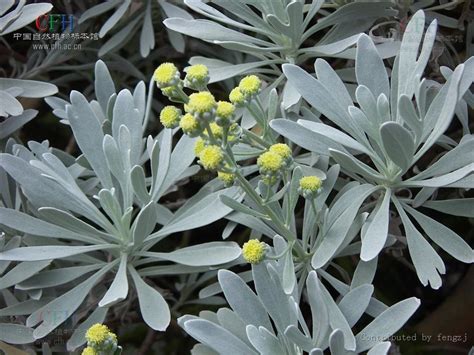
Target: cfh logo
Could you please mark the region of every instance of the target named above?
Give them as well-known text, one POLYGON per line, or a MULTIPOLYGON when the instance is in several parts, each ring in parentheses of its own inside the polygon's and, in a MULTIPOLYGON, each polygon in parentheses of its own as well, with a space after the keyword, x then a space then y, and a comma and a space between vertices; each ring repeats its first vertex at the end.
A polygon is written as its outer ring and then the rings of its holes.
POLYGON ((69 26, 71 33, 74 28, 74 15, 58 14, 46 14, 36 17, 36 28, 41 32, 52 32, 57 31, 59 23, 61 26, 61 31, 64 31, 69 26))

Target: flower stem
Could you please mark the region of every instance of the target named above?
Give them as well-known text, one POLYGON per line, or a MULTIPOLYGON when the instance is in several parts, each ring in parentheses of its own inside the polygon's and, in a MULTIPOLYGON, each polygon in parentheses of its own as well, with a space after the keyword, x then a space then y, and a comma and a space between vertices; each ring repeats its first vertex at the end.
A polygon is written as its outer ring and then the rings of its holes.
POLYGON ((297 237, 281 222, 279 218, 275 213, 268 205, 264 205, 262 200, 258 194, 256 193, 254 189, 238 169, 235 174, 242 188, 253 201, 259 205, 270 218, 274 224, 280 234, 286 238, 290 242, 294 242, 295 248, 300 257, 304 257, 305 252, 301 245, 297 241, 297 237))

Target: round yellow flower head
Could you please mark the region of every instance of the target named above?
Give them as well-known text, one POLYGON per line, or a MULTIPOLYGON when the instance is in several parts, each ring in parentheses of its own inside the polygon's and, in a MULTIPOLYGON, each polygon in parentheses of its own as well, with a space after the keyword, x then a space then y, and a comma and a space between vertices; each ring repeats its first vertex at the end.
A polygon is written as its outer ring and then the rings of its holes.
POLYGON ((99 343, 103 342, 108 339, 109 335, 112 334, 107 326, 99 323, 96 323, 88 329, 85 336, 87 341, 92 342, 99 343))
POLYGON ((201 91, 203 92, 194 93, 189 96, 189 100, 185 108, 192 114, 198 118, 209 120, 211 120, 214 116, 217 104, 214 97, 211 93, 206 91, 201 91))
POLYGON ((97 354, 108 353, 114 353, 118 346, 117 343, 117 338, 115 334, 110 331, 108 327, 100 323, 96 323, 89 328, 86 333, 85 338, 86 338, 88 347, 92 348, 97 354))
POLYGON ((270 152, 273 152, 280 155, 282 158, 286 159, 292 156, 292 152, 290 148, 287 144, 281 143, 276 143, 278 144, 273 144, 269 149, 270 152))
POLYGON ((229 98, 230 102, 234 104, 234 105, 241 106, 247 103, 246 100, 246 99, 239 87, 237 87, 230 91, 229 98))
POLYGON ((174 106, 165 106, 160 113, 160 121, 166 129, 167 128, 174 128, 178 126, 180 118, 181 118, 182 114, 181 110, 174 106))
POLYGON ((315 194, 318 193, 322 185, 322 182, 320 178, 316 176, 305 176, 300 179, 299 184, 299 191, 305 198, 314 197, 315 194))
POLYGON ((243 257, 247 262, 252 264, 256 264, 260 263, 264 259, 266 251, 266 244, 256 239, 251 239, 243 245, 242 249, 242 253, 243 257))
POLYGON ((232 103, 225 101, 219 101, 217 104, 216 115, 221 117, 228 118, 232 117, 235 111, 235 107, 232 103))
POLYGON ((300 188, 307 190, 314 191, 316 191, 321 188, 322 183, 321 179, 316 176, 305 176, 300 179, 299 184, 300 188))
POLYGON ((107 354, 112 354, 119 348, 117 344, 117 336, 109 330, 108 326, 98 323, 96 323, 90 327, 87 331, 85 335, 87 342, 88 347, 84 350, 86 355, 107 354))
POLYGON ((261 85, 261 80, 255 75, 245 76, 240 82, 238 86, 241 92, 246 96, 255 96, 260 91, 261 85))
POLYGON ((278 172, 282 168, 284 164, 283 157, 279 154, 274 152, 268 151, 259 156, 257 160, 257 164, 260 168, 261 172, 265 174, 274 174, 278 172))
POLYGON ((195 155, 198 157, 200 156, 200 154, 202 151, 206 146, 205 141, 201 138, 200 138, 195 142, 194 151, 195 155))
POLYGON ((82 351, 81 355, 98 355, 98 353, 91 347, 87 347, 82 351))
POLYGON ((162 64, 155 70, 154 74, 154 78, 156 82, 158 87, 162 89, 164 88, 171 87, 177 85, 180 79, 180 75, 179 71, 176 66, 172 63, 167 62, 162 64))
POLYGON ((191 66, 187 68, 187 76, 191 79, 203 80, 209 74, 207 66, 206 66, 202 64, 197 64, 191 66))
POLYGON ((216 122, 221 126, 228 126, 232 121, 235 111, 235 107, 232 103, 225 101, 220 101, 217 103, 216 114, 216 122))
POLYGON ((193 115, 192 115, 188 113, 181 117, 179 124, 184 133, 192 137, 198 136, 201 131, 201 128, 198 120, 195 119, 193 115))
POLYGON ((219 171, 218 174, 218 179, 222 181, 223 182, 225 187, 229 187, 233 185, 235 180, 235 175, 232 173, 228 173, 219 171))
POLYGON ((186 68, 185 85, 191 88, 201 89, 206 86, 209 80, 209 72, 207 66, 201 64, 197 64, 186 68))
POLYGON ((199 156, 200 160, 199 161, 202 166, 207 170, 214 170, 218 169, 221 165, 224 159, 224 155, 220 147, 216 145, 211 145, 204 148, 201 152, 199 156))

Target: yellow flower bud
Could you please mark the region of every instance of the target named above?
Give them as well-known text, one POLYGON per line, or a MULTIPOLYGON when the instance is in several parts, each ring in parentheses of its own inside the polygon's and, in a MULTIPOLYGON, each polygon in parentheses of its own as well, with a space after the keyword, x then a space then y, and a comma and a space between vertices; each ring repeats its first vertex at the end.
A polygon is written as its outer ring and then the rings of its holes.
POLYGON ((201 64, 197 64, 186 68, 185 85, 191 88, 201 89, 206 86, 209 80, 209 72, 207 66, 201 64))
POLYGON ((276 173, 283 167, 284 163, 283 157, 280 155, 274 152, 269 151, 260 155, 257 160, 257 164, 260 168, 261 172, 266 174, 268 173, 272 174, 276 173))
POLYGON ((108 326, 98 323, 96 323, 90 327, 87 331, 85 335, 87 342, 88 347, 92 348, 97 354, 108 353, 114 353, 117 348, 117 336, 109 330, 108 326))
POLYGON ((238 106, 244 105, 246 102, 245 96, 244 96, 239 87, 237 87, 230 91, 229 98, 230 102, 238 106))
POLYGON ((322 182, 320 178, 316 176, 306 176, 301 178, 299 182, 299 186, 298 190, 301 195, 305 198, 314 198, 319 191, 320 191, 322 184, 322 182))
POLYGON ((224 118, 231 118, 235 111, 235 107, 232 103, 225 101, 219 101, 217 104, 216 115, 217 115, 224 118))
POLYGON ((160 121, 166 129, 167 128, 173 128, 177 127, 182 114, 181 110, 174 106, 165 106, 160 113, 160 121))
POLYGON ((108 327, 105 325, 99 323, 95 323, 97 324, 92 325, 87 331, 85 336, 87 341, 91 342, 100 343, 108 339, 109 335, 112 334, 115 336, 115 334, 111 333, 108 327))
POLYGON ((210 92, 204 91, 202 92, 194 93, 189 96, 189 100, 185 108, 190 113, 194 115, 199 118, 202 118, 208 120, 212 119, 214 115, 217 104, 213 95, 210 92))
POLYGON ((199 156, 200 160, 199 161, 202 166, 207 170, 217 170, 222 163, 224 159, 224 155, 220 147, 215 145, 211 145, 204 148, 201 152, 199 156))
POLYGON ((218 179, 222 181, 226 187, 232 186, 234 182, 235 178, 235 175, 232 173, 228 173, 219 171, 218 174, 218 179))
POLYGON ((154 75, 154 79, 156 82, 158 87, 165 88, 177 85, 180 79, 180 75, 179 71, 176 66, 172 63, 167 62, 162 64, 155 70, 154 75))
POLYGON ((320 178, 316 176, 305 176, 300 179, 299 183, 299 187, 304 190, 309 190, 307 191, 315 192, 321 188, 322 184, 322 182, 320 178))
POLYGON ((197 64, 191 66, 187 68, 187 76, 191 79, 203 80, 209 74, 207 66, 206 66, 202 64, 197 64))
POLYGON ((187 114, 183 115, 180 120, 179 125, 185 134, 192 136, 197 136, 200 132, 200 125, 198 121, 191 114, 187 113, 187 114))
POLYGON ((232 122, 235 111, 235 107, 232 103, 225 101, 220 101, 217 103, 216 114, 216 123, 224 127, 230 125, 232 122))
POLYGON ((286 159, 292 156, 292 152, 290 148, 287 144, 281 143, 276 143, 278 144, 273 144, 269 149, 269 151, 275 153, 279 155, 283 158, 286 159))
POLYGON ((255 75, 251 75, 245 77, 240 81, 239 86, 240 91, 246 96, 255 96, 260 91, 261 85, 261 80, 255 75))
POLYGON ((266 251, 266 244, 256 239, 251 239, 243 245, 242 249, 242 253, 243 257, 247 262, 252 264, 256 264, 260 263, 264 259, 266 251))

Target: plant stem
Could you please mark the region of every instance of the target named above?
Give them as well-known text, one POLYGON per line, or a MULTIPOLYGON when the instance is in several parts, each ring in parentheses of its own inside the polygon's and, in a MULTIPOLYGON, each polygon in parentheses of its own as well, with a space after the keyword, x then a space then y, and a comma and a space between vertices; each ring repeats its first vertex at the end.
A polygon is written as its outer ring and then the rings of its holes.
POLYGON ((277 228, 279 233, 283 235, 289 242, 294 242, 295 248, 297 252, 300 257, 304 257, 306 253, 302 247, 298 242, 297 237, 281 222, 279 218, 275 213, 268 205, 264 205, 262 200, 258 194, 256 193, 254 189, 241 173, 236 169, 235 175, 239 181, 242 188, 246 193, 256 203, 261 207, 273 222, 277 228))

